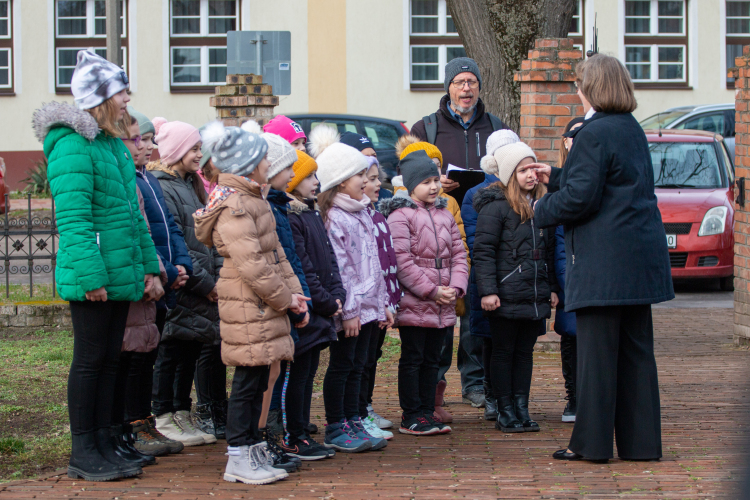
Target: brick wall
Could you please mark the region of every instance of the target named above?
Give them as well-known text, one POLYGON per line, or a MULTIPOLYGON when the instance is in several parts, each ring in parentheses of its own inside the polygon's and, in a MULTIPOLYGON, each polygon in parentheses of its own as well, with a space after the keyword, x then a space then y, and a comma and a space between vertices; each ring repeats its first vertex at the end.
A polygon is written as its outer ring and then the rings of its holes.
POLYGON ((535 48, 529 51, 528 58, 522 62, 521 69, 514 76, 515 81, 520 82, 521 98, 521 117, 519 137, 535 151, 539 161, 555 165, 558 158, 560 141, 565 126, 572 118, 583 115, 583 107, 576 93, 575 83, 575 64, 582 59, 582 52, 574 48, 572 39, 536 39, 535 48))
POLYGON ((227 75, 227 85, 216 87, 216 95, 210 98, 210 106, 216 108, 216 118, 222 121, 225 126, 239 126, 246 121, 255 120, 262 126, 273 117, 274 109, 279 103, 279 97, 272 95, 272 85, 262 84, 262 77, 255 75, 227 75))
MULTIPOLYGON (((750 231, 750 203, 746 202, 742 207, 735 200, 735 218, 734 237, 735 241, 734 274, 734 343, 746 345, 750 343, 750 239, 748 235, 750 231)), ((748 125, 750 121, 749 105, 750 101, 750 46, 745 46, 743 52, 743 56, 735 60, 736 67, 730 70, 730 75, 735 77, 736 140, 735 153, 735 174, 737 178, 750 178, 750 155, 748 155, 748 147, 750 140, 748 133, 748 125)))

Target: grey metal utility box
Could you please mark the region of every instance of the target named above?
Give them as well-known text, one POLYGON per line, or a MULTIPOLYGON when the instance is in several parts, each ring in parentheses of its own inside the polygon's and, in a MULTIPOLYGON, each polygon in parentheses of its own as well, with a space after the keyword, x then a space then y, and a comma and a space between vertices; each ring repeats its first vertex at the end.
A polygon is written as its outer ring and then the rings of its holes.
POLYGON ((291 91, 291 31, 229 31, 227 35, 227 74, 260 74, 263 78, 263 83, 272 85, 273 95, 289 95, 291 91))

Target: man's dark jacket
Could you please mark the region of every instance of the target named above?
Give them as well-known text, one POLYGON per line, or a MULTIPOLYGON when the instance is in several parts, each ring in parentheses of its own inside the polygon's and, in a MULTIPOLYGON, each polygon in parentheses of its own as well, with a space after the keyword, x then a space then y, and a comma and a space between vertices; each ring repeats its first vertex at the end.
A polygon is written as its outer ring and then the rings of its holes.
MULTIPOLYGON (((464 129, 462 125, 453 117, 448 109, 449 97, 447 93, 441 100, 439 108, 436 113, 437 119, 437 135, 434 145, 438 147, 443 157, 442 171, 445 172, 448 164, 472 170, 480 170, 480 160, 486 153, 486 145, 487 139, 494 130, 489 116, 481 99, 477 101, 476 113, 468 129, 464 129)), ((411 133, 424 141, 428 141, 424 120, 420 120, 413 125, 411 133)), ((508 128, 504 123, 501 128, 508 128)))
POLYGON ((565 224, 566 277, 565 288, 565 312, 586 307, 651 304, 671 300, 674 296, 665 232, 654 192, 654 174, 646 136, 631 113, 610 114, 598 112, 573 131, 574 142, 563 169, 552 169, 548 193, 535 205, 535 220, 542 228, 565 224))

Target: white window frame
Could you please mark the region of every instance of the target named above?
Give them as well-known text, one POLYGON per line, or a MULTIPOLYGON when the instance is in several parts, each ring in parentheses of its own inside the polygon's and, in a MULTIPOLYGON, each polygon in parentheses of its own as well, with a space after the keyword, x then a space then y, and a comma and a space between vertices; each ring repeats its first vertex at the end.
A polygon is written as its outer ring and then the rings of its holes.
MULTIPOLYGON (((77 50, 75 51, 87 50, 95 53, 96 50, 102 50, 106 51, 106 47, 57 47, 55 51, 55 80, 57 88, 69 88, 71 87, 70 83, 66 83, 60 82, 59 75, 59 71, 61 67, 59 63, 60 59, 60 51, 77 50)), ((123 64, 122 68, 127 74, 127 47, 121 47, 123 64)), ((73 68, 76 66, 65 66, 62 68, 73 68)))
MULTIPOLYGON (((750 20, 750 16, 731 16, 727 13, 725 14, 725 18, 726 36, 735 36, 746 37, 750 36, 750 31, 746 32, 729 32, 729 20, 750 20)), ((750 2, 746 1, 738 1, 735 3, 745 3, 750 4, 750 2)), ((726 1, 727 4, 731 2, 726 1)))
MULTIPOLYGON (((3 0, 1 1, 7 3, 8 7, 7 13, 8 30, 8 34, 4 36, 0 36, 0 38, 5 39, 12 39, 12 18, 13 20, 12 11, 13 6, 12 4, 12 0, 3 0)), ((1 19, 7 19, 5 18, 0 18, 1 19)))
POLYGON ((409 68, 410 82, 413 84, 432 84, 437 83, 441 84, 444 82, 445 74, 445 66, 448 62, 447 57, 447 48, 465 48, 461 45, 452 44, 438 45, 415 45, 417 44, 409 46, 409 68), (414 48, 438 48, 438 59, 437 63, 413 63, 412 50, 414 48), (414 64, 438 66, 438 80, 414 80, 413 73, 414 64))
MULTIPOLYGON (((226 38, 226 33, 209 34, 209 0, 200 0, 200 12, 199 16, 200 22, 200 32, 196 33, 182 34, 174 33, 174 23, 173 4, 172 0, 167 0, 169 4, 169 26, 170 36, 176 38, 207 37, 222 37, 226 38)), ((236 28, 240 29, 240 1, 235 0, 235 10, 236 28)), ((210 17, 227 18, 231 16, 212 16, 210 17)))
MULTIPOLYGON (((223 46, 170 46, 170 85, 174 87, 193 87, 200 86, 223 85, 225 81, 213 82, 209 81, 210 67, 218 67, 224 65, 209 65, 209 49, 221 49, 228 50, 223 46), (201 58, 200 67, 201 73, 201 78, 200 82, 174 82, 174 59, 173 55, 175 49, 200 49, 201 58)), ((179 65, 182 66, 189 66, 187 65, 179 65)))
MULTIPOLYGON (((633 82, 640 83, 648 82, 649 83, 683 83, 687 81, 687 46, 678 44, 643 45, 635 44, 626 44, 625 48, 636 47, 640 48, 645 47, 650 47, 650 62, 649 60, 651 79, 633 79, 633 82), (658 79, 658 73, 659 67, 658 52, 659 48, 683 48, 683 62, 668 62, 666 61, 662 64, 679 65, 683 66, 683 79, 658 79)), ((627 64, 634 64, 645 65, 645 63, 628 63, 625 57, 624 63, 627 68, 627 64)))
MULTIPOLYGON (((13 52, 12 48, 0 48, 0 52, 7 51, 8 53, 8 67, 7 65, 8 73, 8 84, 4 85, 0 84, 0 89, 8 89, 13 88, 13 58, 12 60, 13 52)), ((5 69, 5 67, 0 66, 0 69, 5 69)))
POLYGON ((577 32, 569 32, 567 36, 570 37, 582 37, 584 28, 583 25, 583 0, 578 0, 578 15, 571 16, 574 18, 578 17, 579 23, 578 21, 579 31, 577 32))
MULTIPOLYGON (((86 4, 86 34, 80 34, 66 35, 60 34, 59 23, 60 19, 58 10, 59 0, 55 0, 55 10, 54 14, 55 18, 55 28, 56 38, 63 39, 98 38, 106 38, 106 34, 98 35, 95 34, 95 20, 103 18, 100 16, 95 16, 95 0, 85 0, 86 4)), ((123 32, 120 38, 126 38, 127 32, 127 0, 121 0, 123 3, 121 17, 123 25, 123 32)))
POLYGON ((650 2, 649 21, 650 32, 646 33, 631 33, 626 31, 628 18, 645 18, 645 16, 624 16, 625 27, 623 25, 623 32, 626 37, 651 37, 655 36, 668 37, 675 37, 686 36, 687 20, 687 4, 686 0, 670 0, 673 1, 681 1, 683 5, 683 16, 658 16, 658 4, 660 0, 646 0, 650 2), (659 19, 682 19, 682 31, 679 33, 659 33, 658 23, 659 19))
MULTIPOLYGON (((432 32, 414 33, 412 30, 412 1, 408 0, 408 18, 409 32, 411 36, 453 36, 459 34, 456 32, 447 32, 447 18, 452 17, 447 6, 446 0, 437 0, 438 4, 438 11, 437 15, 438 23, 438 32, 432 32)), ((435 17, 433 16, 418 16, 421 17, 435 17)))

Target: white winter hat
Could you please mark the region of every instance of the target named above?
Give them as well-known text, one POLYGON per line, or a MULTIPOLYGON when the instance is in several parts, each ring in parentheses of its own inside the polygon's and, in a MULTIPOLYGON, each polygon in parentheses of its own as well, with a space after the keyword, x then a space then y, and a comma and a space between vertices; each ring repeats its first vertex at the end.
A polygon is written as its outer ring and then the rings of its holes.
POLYGON ((493 155, 497 149, 509 144, 517 142, 520 142, 520 138, 516 133, 509 129, 502 129, 494 132, 488 137, 486 145, 486 155, 493 155))
POLYGON ((512 142, 496 149, 493 155, 488 155, 482 158, 480 165, 483 171, 488 174, 493 175, 499 178, 503 185, 507 186, 517 166, 524 158, 531 157, 536 163, 537 159, 532 149, 524 143, 520 142, 512 142))
POLYGON ((340 137, 335 128, 324 125, 318 125, 311 133, 309 137, 309 147, 310 153, 318 164, 317 177, 320 183, 320 193, 327 191, 357 174, 369 168, 370 164, 365 156, 355 148, 339 142, 340 137))
POLYGON ((242 124, 241 129, 247 132, 260 135, 268 145, 268 149, 266 157, 270 164, 267 177, 270 180, 285 169, 291 167, 297 160, 296 150, 291 146, 289 142, 277 134, 267 133, 263 133, 258 123, 251 120, 242 124))
POLYGON ((71 90, 78 108, 84 110, 98 106, 121 91, 129 88, 129 81, 127 75, 120 67, 89 51, 79 51, 77 57, 77 64, 71 82, 71 90))

